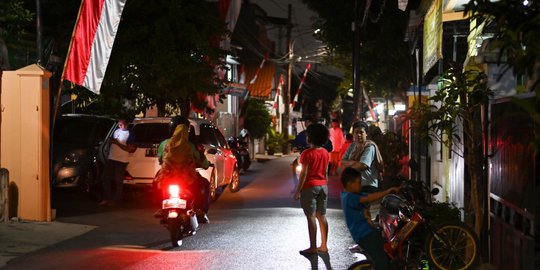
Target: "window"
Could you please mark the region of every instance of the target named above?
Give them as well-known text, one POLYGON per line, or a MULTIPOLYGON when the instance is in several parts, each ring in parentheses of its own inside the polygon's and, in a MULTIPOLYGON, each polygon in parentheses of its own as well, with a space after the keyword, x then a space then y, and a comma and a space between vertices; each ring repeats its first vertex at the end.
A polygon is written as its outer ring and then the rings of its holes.
POLYGON ((216 127, 215 131, 220 147, 224 148, 228 148, 227 142, 226 141, 224 137, 220 131, 216 127))
POLYGON ((102 119, 104 120, 98 122, 95 132, 94 137, 94 144, 98 144, 104 142, 108 134, 114 123, 114 121, 109 119, 102 119))
POLYGON ((169 138, 168 123, 140 123, 134 125, 132 131, 135 137, 135 145, 139 147, 143 147, 148 148, 152 147, 154 144, 159 144, 164 140, 169 138))
POLYGON ((216 139, 215 129, 213 126, 206 124, 201 124, 200 127, 200 143, 215 146, 219 146, 219 143, 217 137, 216 139))

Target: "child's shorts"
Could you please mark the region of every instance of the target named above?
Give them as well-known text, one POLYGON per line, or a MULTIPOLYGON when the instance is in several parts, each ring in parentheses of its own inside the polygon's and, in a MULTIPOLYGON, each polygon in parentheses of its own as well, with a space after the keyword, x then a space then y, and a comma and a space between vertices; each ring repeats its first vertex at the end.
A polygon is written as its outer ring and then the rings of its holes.
POLYGON ((316 186, 309 188, 302 190, 301 195, 300 202, 305 214, 308 216, 312 215, 316 212, 324 215, 326 213, 328 194, 328 186, 316 186))

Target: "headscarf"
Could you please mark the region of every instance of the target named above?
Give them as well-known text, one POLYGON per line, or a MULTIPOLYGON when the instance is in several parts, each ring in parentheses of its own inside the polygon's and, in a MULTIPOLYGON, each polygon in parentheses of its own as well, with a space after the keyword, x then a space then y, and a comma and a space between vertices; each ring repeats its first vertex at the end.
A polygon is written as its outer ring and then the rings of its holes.
POLYGON ((163 161, 162 167, 167 171, 188 170, 183 173, 195 173, 195 161, 189 140, 189 126, 182 124, 176 127, 174 132, 172 136, 165 146, 163 161))

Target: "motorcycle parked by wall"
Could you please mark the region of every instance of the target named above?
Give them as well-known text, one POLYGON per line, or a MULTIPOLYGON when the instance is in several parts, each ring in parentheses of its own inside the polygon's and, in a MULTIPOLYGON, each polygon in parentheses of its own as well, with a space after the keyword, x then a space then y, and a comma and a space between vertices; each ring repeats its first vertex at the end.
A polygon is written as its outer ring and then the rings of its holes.
MULTIPOLYGON (((472 269, 477 261, 479 253, 477 236, 473 230, 463 223, 459 221, 446 222, 441 224, 435 224, 431 218, 430 211, 433 201, 432 196, 438 194, 438 189, 429 190, 423 183, 416 181, 404 181, 399 195, 389 194, 381 200, 379 217, 378 223, 385 241, 384 250, 392 262, 392 269, 453 269, 472 269)), ((351 265, 348 269, 375 269, 369 260, 362 260, 351 265)), ((354 253, 362 252, 357 249, 350 249, 354 253)))
POLYGON ((251 164, 251 159, 249 151, 247 138, 248 134, 245 129, 240 132, 240 135, 237 137, 233 137, 229 138, 228 143, 236 157, 237 162, 239 170, 243 170, 244 172, 248 170, 251 164))

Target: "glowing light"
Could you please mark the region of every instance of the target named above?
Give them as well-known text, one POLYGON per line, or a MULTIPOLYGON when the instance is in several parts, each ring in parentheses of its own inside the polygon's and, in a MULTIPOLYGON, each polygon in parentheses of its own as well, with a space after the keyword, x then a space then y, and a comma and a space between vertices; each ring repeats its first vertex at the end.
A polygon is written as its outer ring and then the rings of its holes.
POLYGON ((395 111, 405 111, 406 109, 406 108, 405 104, 396 104, 394 105, 395 111))
POLYGON ((174 211, 171 211, 170 213, 169 211, 168 218, 176 218, 178 217, 178 213, 174 211))
POLYGON ((170 196, 174 198, 177 197, 175 198, 179 197, 180 189, 178 185, 170 185, 168 189, 170 196))
POLYGON ((524 0, 523 2, 523 6, 528 6, 529 5, 529 1, 528 0, 524 0))

